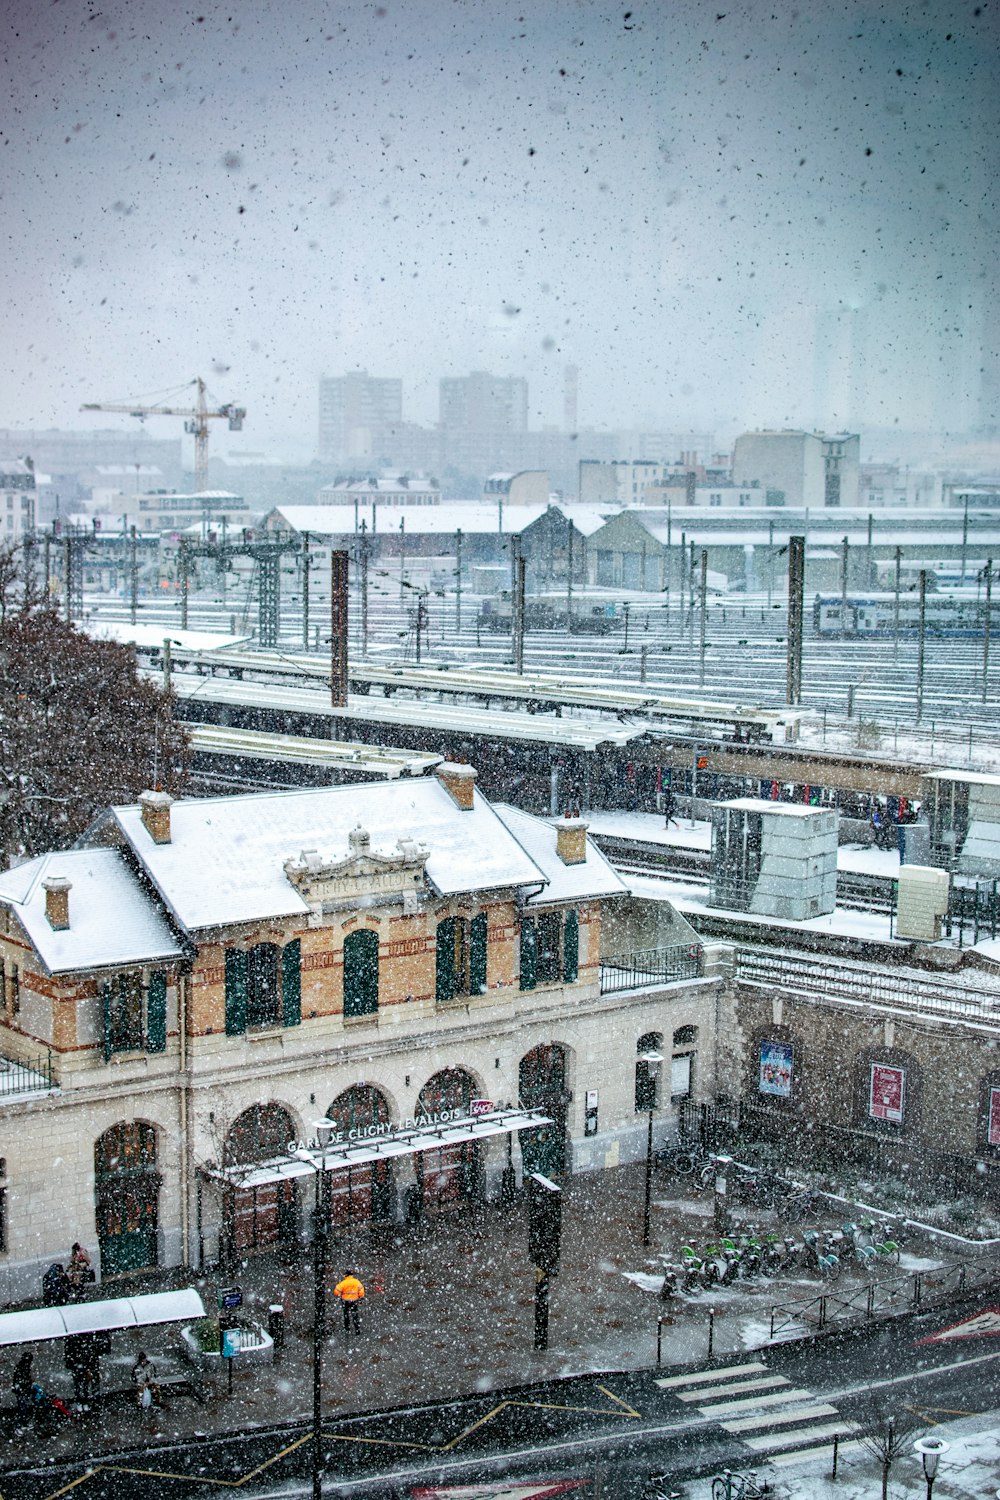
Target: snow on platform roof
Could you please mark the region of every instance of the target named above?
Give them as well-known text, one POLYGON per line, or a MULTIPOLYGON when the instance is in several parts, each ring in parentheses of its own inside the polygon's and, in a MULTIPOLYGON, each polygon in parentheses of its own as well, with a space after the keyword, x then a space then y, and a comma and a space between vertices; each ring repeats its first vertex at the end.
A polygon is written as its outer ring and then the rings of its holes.
POLYGON ((1000 786, 1000 775, 958 769, 944 768, 925 772, 925 779, 930 780, 957 782, 973 785, 988 786, 1000 786))
POLYGON ((501 820, 543 872, 549 883, 538 899, 545 902, 579 900, 594 897, 627 894, 628 888, 589 837, 586 842, 586 859, 578 864, 566 865, 557 853, 556 828, 552 821, 529 814, 506 804, 497 804, 494 809, 501 820))
POLYGON ((138 806, 115 807, 111 813, 170 910, 188 931, 306 914, 310 908, 284 873, 284 864, 309 849, 334 862, 350 856, 349 834, 359 825, 369 833, 372 853, 395 852, 399 839, 407 837, 428 848, 427 876, 439 893, 446 895, 539 883, 545 874, 511 835, 486 799, 477 793, 472 810, 461 810, 435 776, 426 780, 175 801, 171 807, 171 842, 156 845, 144 826, 138 806))
POLYGON ((115 849, 91 848, 45 854, 0 876, 0 902, 16 915, 48 972, 52 974, 177 959, 184 956, 165 919, 126 865, 122 855, 115 849), (46 917, 46 896, 41 882, 54 876, 69 879, 69 928, 54 930, 46 917))
POLYGON ((315 539, 353 535, 363 519, 369 536, 399 534, 401 520, 404 534, 414 536, 431 534, 452 537, 459 528, 466 534, 516 534, 548 510, 547 504, 506 505, 501 508, 496 505, 476 502, 451 503, 429 506, 375 506, 376 516, 373 523, 372 505, 366 502, 358 505, 356 513, 354 505, 324 506, 282 506, 274 508, 264 517, 264 525, 269 531, 281 528, 299 533, 307 532, 315 539))
POLYGON ((831 811, 833 809, 748 797, 720 800, 713 803, 715 808, 724 808, 761 814, 776 814, 795 817, 807 817, 831 811))

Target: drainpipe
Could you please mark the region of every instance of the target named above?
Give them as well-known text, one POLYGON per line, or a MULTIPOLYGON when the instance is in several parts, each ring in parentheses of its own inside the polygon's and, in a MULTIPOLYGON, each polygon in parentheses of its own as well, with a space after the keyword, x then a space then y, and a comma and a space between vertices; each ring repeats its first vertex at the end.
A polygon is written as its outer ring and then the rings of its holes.
POLYGON ((188 976, 182 973, 178 978, 178 1014, 180 1093, 179 1100, 181 1147, 180 1172, 180 1189, 182 1252, 182 1261, 185 1268, 191 1267, 190 1248, 190 1216, 189 1207, 190 1173, 189 1084, 187 1073, 187 1044, 188 976))

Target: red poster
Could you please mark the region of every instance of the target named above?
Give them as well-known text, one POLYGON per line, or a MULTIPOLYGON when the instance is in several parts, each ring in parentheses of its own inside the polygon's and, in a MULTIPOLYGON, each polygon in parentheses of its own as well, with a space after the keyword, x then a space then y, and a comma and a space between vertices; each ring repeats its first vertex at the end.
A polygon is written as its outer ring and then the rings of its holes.
POLYGON ((872 1064, 871 1070, 869 1113, 871 1119, 901 1124, 903 1120, 904 1087, 905 1075, 903 1069, 880 1064, 872 1064))
POLYGON ((990 1088, 990 1099, 988 1133, 988 1144, 995 1146, 1000 1146, 1000 1088, 990 1088))

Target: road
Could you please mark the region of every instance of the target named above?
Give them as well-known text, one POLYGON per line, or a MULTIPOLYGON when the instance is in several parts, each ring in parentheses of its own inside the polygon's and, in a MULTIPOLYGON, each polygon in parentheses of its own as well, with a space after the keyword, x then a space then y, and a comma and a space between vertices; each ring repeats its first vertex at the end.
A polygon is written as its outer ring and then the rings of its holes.
MULTIPOLYGON (((597 1374, 447 1402, 338 1419, 332 1412, 324 1423, 324 1495, 399 1497, 422 1487, 508 1479, 600 1477, 602 1493, 633 1500, 651 1472, 667 1473, 675 1486, 723 1467, 773 1469, 776 1478, 793 1454, 814 1453, 817 1466, 828 1466, 834 1433, 844 1446, 856 1442, 875 1412, 910 1410, 921 1428, 933 1425, 942 1415, 1000 1410, 1000 1306, 986 1321, 994 1331, 972 1328, 963 1336, 940 1334, 985 1312, 978 1298, 951 1307, 689 1366, 624 1374, 597 1374)), ((255 1499, 309 1494, 310 1434, 299 1424, 111 1454, 95 1452, 76 1461, 0 1473, 1 1500, 54 1500, 71 1492, 77 1500, 170 1500, 237 1492, 255 1499)))

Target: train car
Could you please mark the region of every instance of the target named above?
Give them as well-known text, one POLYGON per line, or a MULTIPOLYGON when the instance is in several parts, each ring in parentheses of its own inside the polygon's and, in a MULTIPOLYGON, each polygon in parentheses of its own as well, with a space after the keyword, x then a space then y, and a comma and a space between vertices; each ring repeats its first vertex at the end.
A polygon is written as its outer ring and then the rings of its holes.
MULTIPOLYGON (((813 607, 813 627, 815 635, 825 638, 893 638, 896 628, 896 599, 893 593, 858 596, 850 595, 845 602, 841 596, 815 596, 813 607)), ((927 597, 925 604, 925 634, 929 637, 983 637, 987 609, 984 601, 938 594, 927 597)), ((918 599, 912 594, 900 595, 898 606, 899 635, 911 638, 919 632, 920 612, 918 599)), ((991 634, 1000 630, 1000 599, 991 602, 991 634)))
MULTIPOLYGON (((571 601, 570 634, 608 635, 621 621, 623 606, 621 600, 599 600, 586 595, 573 595, 571 601)), ((565 629, 567 618, 567 602, 565 593, 548 593, 528 596, 525 601, 525 627, 527 631, 565 629)), ((510 634, 512 608, 510 594, 506 591, 483 601, 479 617, 481 628, 510 634)))

